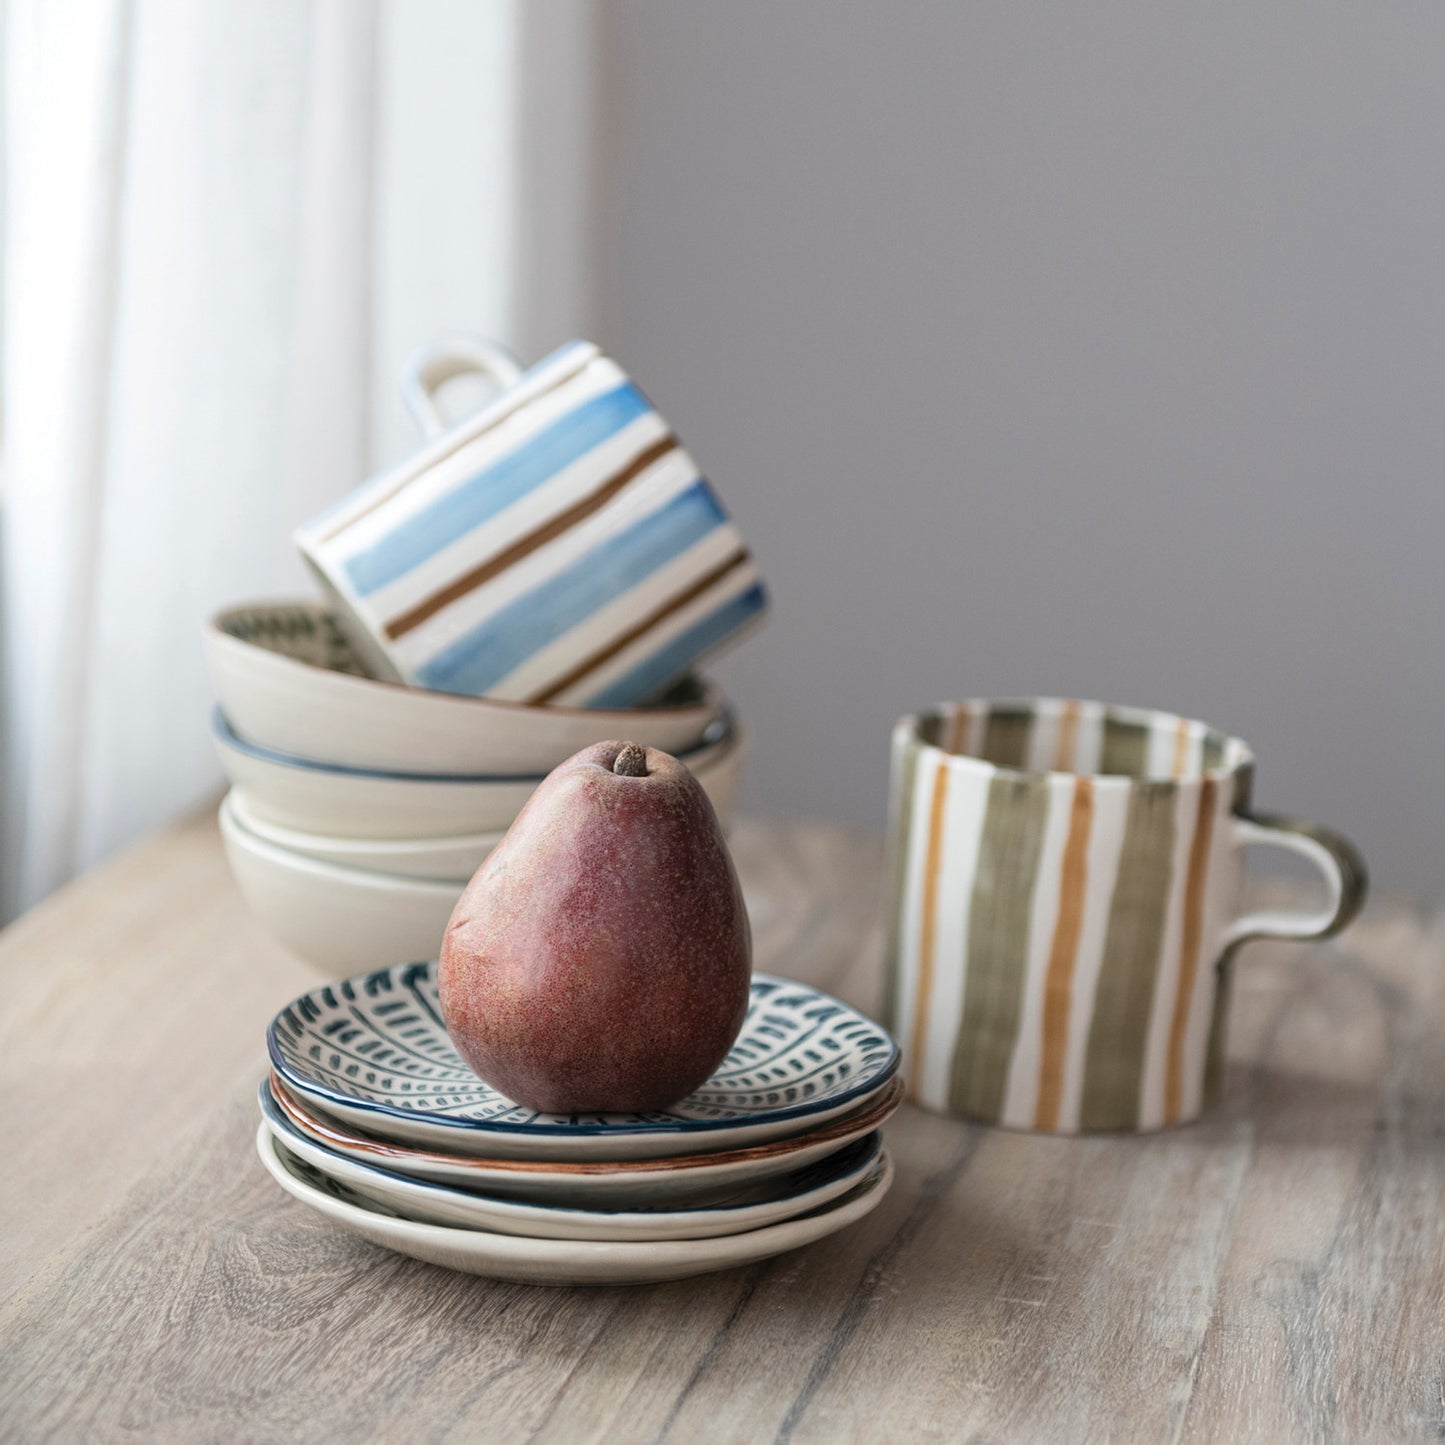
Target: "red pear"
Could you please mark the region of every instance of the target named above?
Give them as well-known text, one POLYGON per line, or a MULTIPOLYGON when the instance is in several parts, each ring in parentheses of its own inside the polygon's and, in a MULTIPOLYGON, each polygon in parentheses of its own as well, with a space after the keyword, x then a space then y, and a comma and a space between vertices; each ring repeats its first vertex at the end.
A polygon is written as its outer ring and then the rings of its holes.
POLYGON ((441 950, 439 985, 444 1024, 464 1060, 490 1085, 517 1102, 545 1113, 661 1110, 688 1095, 711 1075, 735 1040, 747 1009, 752 941, 738 879, 711 802, 686 766, 662 751, 609 740, 577 752, 545 778, 471 881, 452 915, 441 950))

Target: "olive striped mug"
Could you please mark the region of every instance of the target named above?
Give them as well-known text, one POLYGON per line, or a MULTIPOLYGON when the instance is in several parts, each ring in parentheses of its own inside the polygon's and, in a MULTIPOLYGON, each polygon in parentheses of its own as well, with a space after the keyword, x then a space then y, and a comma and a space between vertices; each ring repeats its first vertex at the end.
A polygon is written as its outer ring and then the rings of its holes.
POLYGON ((1193 721, 1158 712, 1055 699, 954 702, 899 721, 892 736, 887 1006, 915 1101, 928 1108, 1003 1126, 1065 1133, 1149 1130, 1197 1118, 1219 1078, 1231 953, 1249 937, 1318 938, 1337 932, 1357 913, 1367 888, 1363 863, 1349 841, 1324 828, 1249 812, 1254 757, 1245 743, 1193 721), (1240 912, 1244 848, 1261 843, 1292 850, 1318 867, 1328 887, 1328 904, 1316 912, 1240 912))

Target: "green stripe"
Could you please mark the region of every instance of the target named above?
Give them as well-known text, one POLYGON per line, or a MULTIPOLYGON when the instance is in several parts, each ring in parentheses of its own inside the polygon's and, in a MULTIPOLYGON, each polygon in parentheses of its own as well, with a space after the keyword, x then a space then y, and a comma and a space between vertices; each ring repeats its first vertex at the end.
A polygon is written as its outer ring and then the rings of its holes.
POLYGON ((1022 768, 1025 764, 1029 739, 1034 719, 1034 712, 1016 709, 989 710, 986 719, 982 754, 989 762, 1001 767, 1022 768))
POLYGON ((1147 753, 1150 730, 1147 724, 1108 718, 1105 723, 1101 758, 1098 770, 1101 774, 1139 778, 1145 775, 1147 767, 1147 753))
POLYGON ((962 1017, 952 1062, 949 1101, 952 1111, 987 1122, 996 1122, 1001 1114, 1011 1059, 1019 1030, 1028 948, 1030 913, 1049 798, 1048 782, 1042 778, 995 777, 991 780, 970 907, 965 990, 962 1017))
POLYGON ((1225 1039, 1232 987, 1232 960, 1227 956, 1217 964, 1216 991, 1207 1050, 1203 1091, 1203 1102, 1206 1107, 1215 1103, 1222 1097, 1225 1068, 1225 1039))
POLYGON ((911 836, 917 766, 921 746, 915 738, 909 737, 894 752, 892 763, 893 780, 891 785, 887 872, 889 891, 884 967, 883 1023, 892 1032, 897 1033, 899 1025, 897 991, 900 976, 905 890, 909 860, 909 840, 911 836))
POLYGON ((1202 770, 1213 771, 1223 767, 1227 740, 1223 734, 1211 730, 1205 733, 1202 748, 1202 770))
POLYGON ((1172 878, 1178 791, 1172 788, 1136 788, 1130 790, 1125 833, 1111 905, 1086 1052, 1080 1124, 1082 1130, 1137 1130, 1146 1044, 1172 878))
MULTIPOLYGON (((1237 944, 1224 953, 1214 966, 1217 974, 1215 999, 1207 1048, 1203 1098, 1206 1108, 1222 1098, 1225 1069, 1225 1043, 1232 988, 1234 958, 1238 948, 1237 944)), ((1246 812, 1250 802, 1253 783, 1253 764, 1246 764, 1235 771, 1230 812, 1236 814, 1246 812)), ((1219 757, 1223 755, 1223 735, 1211 733, 1206 740, 1205 768, 1218 767, 1218 762, 1210 762, 1208 752, 1209 738, 1217 739, 1219 757)))

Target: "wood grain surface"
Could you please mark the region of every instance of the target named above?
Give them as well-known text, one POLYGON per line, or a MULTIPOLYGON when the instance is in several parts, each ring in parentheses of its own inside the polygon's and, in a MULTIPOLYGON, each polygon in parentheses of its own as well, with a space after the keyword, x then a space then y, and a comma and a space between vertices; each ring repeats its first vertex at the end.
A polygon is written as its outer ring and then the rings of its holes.
MULTIPOLYGON (((251 1153, 264 1023, 310 976, 262 935, 233 892, 208 818, 177 827, 73 885, 0 936, 0 1062, 8 1175, 0 1195, 0 1439, 17 1440, 957 1441, 1438 1439, 1445 1431, 1445 936, 1406 900, 1384 898, 1335 946, 1250 945, 1239 961, 1225 1102, 1204 1123, 1149 1138, 1070 1140, 983 1130, 905 1108, 887 1128, 899 1180, 880 1210, 845 1234, 772 1262, 673 1285, 557 1291, 456 1276, 359 1242, 280 1193, 251 1153)), ((878 1005, 878 851, 872 838, 817 826, 753 826, 734 840, 757 923, 758 967, 811 980, 872 1011, 878 1005)))

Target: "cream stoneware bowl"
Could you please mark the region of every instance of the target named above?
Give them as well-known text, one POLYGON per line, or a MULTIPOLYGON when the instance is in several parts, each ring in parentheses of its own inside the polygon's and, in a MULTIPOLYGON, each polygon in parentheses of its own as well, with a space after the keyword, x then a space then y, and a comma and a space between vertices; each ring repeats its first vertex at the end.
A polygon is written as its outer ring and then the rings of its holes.
MULTIPOLYGON (((223 768, 233 786, 243 794, 248 815, 277 827, 352 839, 412 839, 505 831, 544 775, 480 776, 392 773, 319 763, 275 751, 244 740, 219 713, 213 722, 213 735, 223 768)), ((707 791, 722 822, 727 824, 739 781, 743 755, 741 733, 726 712, 713 723, 703 744, 678 753, 707 791)), ((589 740, 596 742, 607 735, 601 732, 589 740)))
POLYGON ((676 755, 695 746, 724 710, 724 700, 709 684, 686 680, 661 704, 623 710, 524 705, 424 690, 369 678, 325 608, 301 601, 273 601, 227 609, 209 620, 204 638, 208 668, 223 709, 239 735, 259 745, 297 757, 381 771, 495 775, 545 773, 581 748, 606 738, 626 738, 676 755))
POLYGON ((268 823, 251 808, 244 792, 233 788, 227 799, 234 820, 255 837, 288 851, 339 866, 425 879, 453 882, 467 882, 504 834, 504 830, 466 835, 408 839, 361 839, 308 832, 268 823))
POLYGON ((280 848, 243 828, 228 800, 221 805, 220 824, 228 862, 245 901, 267 930, 289 950, 331 978, 339 979, 401 960, 435 958, 452 911, 466 886, 463 882, 441 882, 335 865, 280 848))

